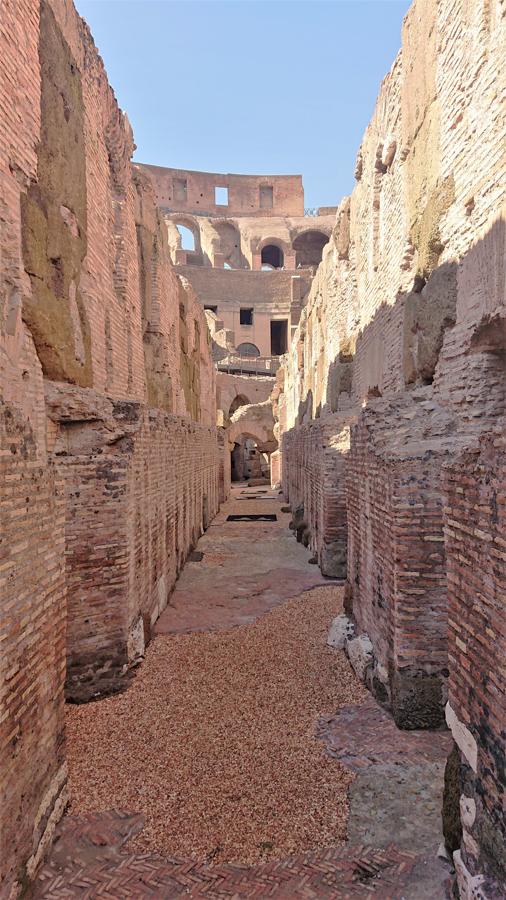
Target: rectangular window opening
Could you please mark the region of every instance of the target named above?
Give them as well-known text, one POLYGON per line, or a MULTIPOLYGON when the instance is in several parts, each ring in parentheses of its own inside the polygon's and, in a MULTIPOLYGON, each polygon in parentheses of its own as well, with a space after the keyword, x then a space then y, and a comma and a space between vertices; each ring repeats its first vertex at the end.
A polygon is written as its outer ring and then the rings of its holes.
POLYGON ((272 320, 270 324, 271 330, 271 355, 278 356, 287 352, 287 347, 288 319, 282 320, 272 320))
POLYGON ((228 188, 221 186, 215 186, 215 205, 228 206, 229 201, 228 198, 228 188))
POLYGON ((244 325, 249 326, 253 325, 253 308, 240 308, 240 325, 244 325))
POLYGON ((261 185, 259 189, 260 208, 267 209, 271 209, 273 206, 273 187, 269 185, 261 185))

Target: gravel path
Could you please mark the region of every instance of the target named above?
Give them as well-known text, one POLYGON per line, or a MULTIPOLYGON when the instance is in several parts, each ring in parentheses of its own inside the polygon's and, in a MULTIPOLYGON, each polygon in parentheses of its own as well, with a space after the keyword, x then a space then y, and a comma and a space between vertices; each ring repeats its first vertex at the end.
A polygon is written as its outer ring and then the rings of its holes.
POLYGON ((127 692, 95 703, 67 708, 67 727, 72 813, 118 808, 143 814, 146 826, 132 843, 139 849, 195 858, 207 862, 237 861, 251 863, 336 844, 346 836, 347 788, 353 777, 339 762, 328 758, 314 733, 317 717, 367 697, 344 656, 325 646, 329 623, 339 611, 343 590, 332 585, 313 589, 275 609, 252 624, 219 632, 157 637, 148 648, 146 659, 127 692))

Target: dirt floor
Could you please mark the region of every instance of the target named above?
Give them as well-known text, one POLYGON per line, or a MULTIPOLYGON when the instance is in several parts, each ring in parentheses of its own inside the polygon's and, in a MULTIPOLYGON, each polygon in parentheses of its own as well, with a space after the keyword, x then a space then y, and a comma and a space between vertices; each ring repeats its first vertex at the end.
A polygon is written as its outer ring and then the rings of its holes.
POLYGON ((383 900, 442 900, 451 896, 449 865, 437 858, 443 773, 450 740, 446 732, 402 732, 355 678, 345 654, 326 645, 331 620, 341 611, 343 586, 322 578, 316 565, 309 565, 310 552, 295 541, 279 496, 265 489, 237 486, 184 568, 141 665, 124 693, 97 702, 67 708, 67 748, 72 806, 58 827, 53 850, 34 887, 36 900, 205 897, 355 898, 383 900), (228 515, 275 514, 276 521, 227 521, 228 515))
POLYGON ((250 863, 338 843, 346 836, 347 790, 353 776, 326 753, 314 734, 317 717, 359 699, 364 693, 343 656, 325 646, 329 625, 340 605, 341 589, 333 586, 314 589, 270 612, 255 623, 225 631, 156 638, 129 691, 98 703, 68 708, 68 753, 73 813, 121 808, 142 813, 146 825, 134 843, 140 849, 194 857, 207 862, 238 861, 250 863))

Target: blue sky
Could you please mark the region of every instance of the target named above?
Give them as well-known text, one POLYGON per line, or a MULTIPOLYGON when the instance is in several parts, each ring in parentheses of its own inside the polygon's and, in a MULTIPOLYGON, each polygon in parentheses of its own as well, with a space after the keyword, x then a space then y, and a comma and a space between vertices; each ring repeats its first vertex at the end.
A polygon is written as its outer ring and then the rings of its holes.
POLYGON ((372 112, 381 81, 399 49, 402 20, 411 2, 405 0, 205 0, 75 0, 79 12, 87 19, 121 107, 126 110, 134 130, 137 149, 134 159, 155 164, 222 173, 283 174, 302 173, 306 206, 334 205, 354 187, 353 172, 357 149, 372 112))

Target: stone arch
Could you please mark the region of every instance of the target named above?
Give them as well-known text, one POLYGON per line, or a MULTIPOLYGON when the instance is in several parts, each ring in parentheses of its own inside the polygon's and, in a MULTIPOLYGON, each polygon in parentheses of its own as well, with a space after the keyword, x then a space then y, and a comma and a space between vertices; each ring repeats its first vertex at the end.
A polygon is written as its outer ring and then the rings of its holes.
POLYGON ((168 242, 173 262, 180 262, 178 255, 182 252, 188 254, 189 260, 197 264, 202 264, 203 259, 200 226, 192 216, 184 214, 176 214, 166 217, 166 221, 168 234, 168 242), (184 238, 180 228, 187 229, 193 237, 193 248, 184 247, 184 238))
POLYGON ((232 444, 242 435, 253 438, 261 445, 267 445, 268 450, 272 451, 277 448, 277 442, 274 436, 274 420, 271 401, 269 400, 264 402, 240 407, 231 417, 231 422, 227 432, 228 441, 232 444))
POLYGON ((296 255, 295 263, 296 267, 301 266, 318 266, 321 261, 324 247, 329 241, 330 235, 319 229, 307 229, 297 235, 293 241, 292 247, 296 255))

